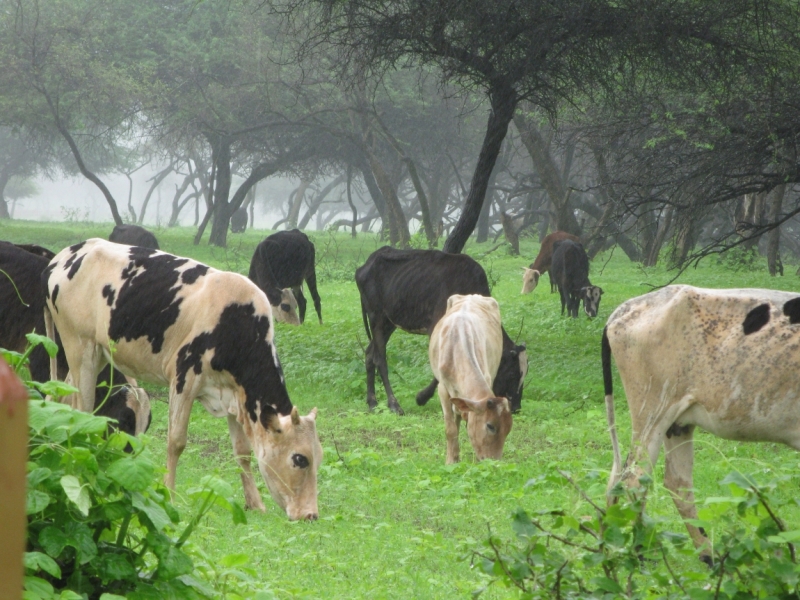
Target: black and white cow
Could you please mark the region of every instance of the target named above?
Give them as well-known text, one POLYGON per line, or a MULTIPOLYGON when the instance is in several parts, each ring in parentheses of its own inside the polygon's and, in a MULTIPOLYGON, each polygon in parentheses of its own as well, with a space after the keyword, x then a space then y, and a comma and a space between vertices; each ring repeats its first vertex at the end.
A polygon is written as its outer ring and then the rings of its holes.
POLYGON ((257 247, 251 260, 249 277, 267 296, 276 314, 282 316, 279 320, 293 324, 304 323, 307 303, 302 291, 303 281, 308 286, 320 324, 322 324, 321 302, 317 287, 315 269, 315 247, 305 234, 297 229, 289 231, 280 231, 265 238, 257 247), (299 320, 293 310, 296 305, 299 309, 299 320))
POLYGON ((316 430, 316 409, 301 418, 289 397, 273 340, 274 330, 271 309, 265 295, 244 276, 214 269, 195 261, 140 247, 126 247, 95 238, 60 251, 45 271, 48 313, 60 331, 69 366, 86 408, 95 374, 109 359, 112 345, 114 362, 125 374, 170 387, 166 485, 174 490, 178 458, 186 446, 188 425, 193 401, 198 400, 213 416, 226 417, 235 455, 241 467, 246 506, 263 510, 264 506, 250 471, 250 452, 254 449, 258 466, 273 498, 291 519, 317 519, 317 472, 323 455, 316 430))
MULTIPOLYGON (((0 347, 23 353, 28 343, 25 335, 34 332, 45 335, 44 309, 45 295, 40 276, 55 255, 50 250, 36 245, 16 245, 5 242, 0 243, 0 284, 0 347)), ((127 382, 123 374, 109 365, 100 372, 94 397, 94 412, 117 421, 119 429, 131 435, 138 435, 147 429, 151 418, 149 397, 143 389, 137 387, 135 381, 127 382), (114 387, 109 396, 109 385, 114 387)), ((59 352, 59 368, 57 374, 50 374, 50 357, 41 345, 34 348, 29 358, 29 366, 32 380, 42 383, 53 377, 63 381, 67 379, 68 371, 60 338, 56 336, 59 352)))
POLYGON ((109 241, 132 246, 137 246, 154 249, 159 249, 159 245, 155 235, 141 226, 128 224, 116 225, 109 237, 109 241))
MULTIPOLYGON (((484 268, 467 255, 446 253, 436 250, 398 250, 387 246, 374 251, 364 264, 357 269, 355 277, 360 293, 364 325, 370 342, 366 350, 367 402, 371 410, 377 405, 375 393, 375 368, 379 370, 387 395, 389 408, 395 413, 404 414, 389 383, 385 348, 396 327, 411 333, 430 335, 438 321, 446 312, 448 298, 455 294, 476 294, 491 296, 484 268)), ((527 355, 525 345, 516 345, 502 329, 503 349, 501 363, 493 384, 496 396, 507 398, 513 411, 520 410, 524 379, 527 373, 527 355)), ((431 384, 417 394, 417 403, 422 406, 431 398, 439 384, 435 378, 431 384)))
POLYGON ((554 242, 551 274, 558 288, 561 299, 561 312, 563 316, 565 305, 569 316, 577 318, 580 303, 583 299, 585 313, 590 317, 596 317, 603 291, 600 287, 592 285, 588 278, 589 268, 589 259, 581 243, 567 239, 554 242))
MULTIPOLYGON (((602 362, 606 405, 614 456, 609 491, 621 480, 636 487, 642 472, 651 472, 663 445, 666 455, 664 483, 670 492, 696 546, 703 547, 708 542, 703 533, 692 521, 698 519, 693 496, 693 434, 696 426, 720 437, 733 440, 778 442, 800 449, 800 294, 766 289, 705 289, 676 284, 629 300, 618 307, 609 318, 602 339, 602 362), (626 395, 632 423, 631 447, 626 462, 622 463, 616 434, 611 364, 613 353, 626 395)), ((700 557, 710 563, 709 548, 705 547, 700 557)))

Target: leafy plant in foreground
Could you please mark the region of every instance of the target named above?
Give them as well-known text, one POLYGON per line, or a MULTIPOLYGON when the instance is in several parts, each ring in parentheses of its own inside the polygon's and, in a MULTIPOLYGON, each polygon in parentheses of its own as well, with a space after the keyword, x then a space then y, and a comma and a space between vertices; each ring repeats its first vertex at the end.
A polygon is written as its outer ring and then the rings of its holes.
MULTIPOLYGON (((690 598, 694 600, 762 598, 797 598, 800 591, 800 567, 797 563, 793 542, 800 540, 800 530, 788 530, 776 512, 778 508, 796 500, 781 502, 774 493, 779 484, 785 484, 789 476, 774 477, 765 483, 758 483, 754 477, 734 472, 720 482, 728 487, 730 495, 708 499, 700 515, 708 517, 695 522, 708 532, 713 546, 714 565, 709 569, 700 560, 688 536, 665 531, 661 519, 649 517, 644 511, 644 497, 653 482, 647 477, 641 478, 639 488, 629 489, 618 486, 612 492, 619 499, 615 505, 605 507, 594 501, 569 474, 559 471, 528 483, 534 486, 546 484, 567 485, 576 488, 582 501, 577 515, 564 509, 543 510, 531 515, 519 508, 511 521, 517 542, 506 544, 490 532, 481 549, 472 551, 472 560, 495 581, 519 590, 523 598, 690 598)), ((596 481, 599 475, 592 472, 584 483, 596 481)))
MULTIPOLYGON (((246 523, 242 507, 231 499, 234 493, 227 483, 209 475, 187 493, 196 508, 193 518, 185 525, 170 500, 170 491, 157 480, 161 478, 142 441, 118 431, 109 432, 108 419, 77 411, 65 405, 36 398, 29 401, 29 450, 27 506, 28 540, 25 558, 25 600, 90 598, 112 600, 123 597, 135 600, 170 598, 185 599, 252 597, 252 579, 243 556, 223 557, 214 567, 201 551, 186 543, 202 517, 215 505, 229 512, 234 523, 246 523), (129 442, 134 450, 130 455, 124 451, 129 442)), ((58 381, 42 384, 26 381, 27 386, 44 394, 63 395, 76 390, 58 381)), ((22 354, 3 351, 18 371, 22 371, 31 349, 22 354)), ((43 342, 35 335, 32 343, 43 342)))

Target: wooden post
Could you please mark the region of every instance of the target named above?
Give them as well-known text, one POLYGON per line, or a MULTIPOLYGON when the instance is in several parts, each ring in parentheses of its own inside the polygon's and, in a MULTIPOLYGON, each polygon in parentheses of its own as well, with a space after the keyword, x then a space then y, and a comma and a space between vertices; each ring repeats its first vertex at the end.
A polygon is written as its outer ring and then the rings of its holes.
POLYGON ((27 393, 23 385, 4 361, 0 358, 0 541, 0 598, 12 600, 22 599, 24 569, 23 564, 23 555, 25 547, 26 503, 26 469, 28 434, 28 414, 27 393))

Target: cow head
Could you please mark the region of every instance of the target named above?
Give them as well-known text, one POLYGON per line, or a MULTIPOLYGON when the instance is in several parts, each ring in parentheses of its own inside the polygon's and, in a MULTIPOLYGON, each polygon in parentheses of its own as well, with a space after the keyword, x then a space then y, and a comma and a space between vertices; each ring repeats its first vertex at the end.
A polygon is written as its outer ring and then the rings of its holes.
POLYGON ((510 348, 504 348, 499 367, 493 383, 493 392, 499 397, 507 398, 511 411, 516 412, 520 411, 524 384, 528 368, 528 363, 526 347, 525 343, 517 345, 508 339, 510 348))
POLYGON ((498 460, 502 458, 504 443, 506 438, 512 427, 512 418, 508 399, 496 397, 478 401, 456 398, 451 398, 451 402, 467 422, 468 435, 478 460, 489 458, 498 460))
MULTIPOLYGON (((316 407, 306 416, 300 416, 294 406, 289 416, 272 415, 266 428, 256 425, 251 438, 259 469, 273 499, 286 513, 290 520, 314 520, 318 519, 317 494, 317 473, 321 463, 323 451, 316 430, 316 407)), ((245 423, 251 422, 246 418, 245 423)))
POLYGON ((538 283, 539 279, 541 275, 539 271, 528 268, 525 268, 523 274, 523 285, 521 293, 526 294, 531 293, 536 287, 538 283))
POLYGON ((597 316, 599 305, 603 291, 601 287, 590 285, 580 289, 580 296, 583 300, 584 304, 584 310, 589 317, 593 317, 597 316))
POLYGON ((277 306, 273 306, 273 316, 275 320, 293 325, 301 325, 298 313, 298 305, 295 297, 290 288, 281 289, 281 298, 280 302, 277 306))

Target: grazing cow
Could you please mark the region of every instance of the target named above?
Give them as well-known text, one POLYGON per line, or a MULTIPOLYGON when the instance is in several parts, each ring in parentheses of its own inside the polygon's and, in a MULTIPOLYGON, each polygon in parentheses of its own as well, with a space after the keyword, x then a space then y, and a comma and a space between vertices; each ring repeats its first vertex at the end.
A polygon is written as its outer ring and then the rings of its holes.
POLYGON ((250 469, 250 452, 254 449, 259 468, 272 496, 291 519, 317 519, 317 472, 323 455, 316 431, 316 409, 301 418, 289 397, 273 340, 274 330, 271 309, 265 295, 242 275, 220 271, 195 261, 140 247, 127 247, 95 238, 62 250, 45 270, 48 313, 60 332, 70 369, 86 410, 95 374, 108 360, 112 344, 115 365, 126 374, 170 387, 166 485, 174 490, 178 458, 186 446, 188 425, 193 402, 197 399, 213 416, 226 417, 235 455, 241 467, 246 506, 265 510, 250 469))
POLYGON ((438 391, 444 414, 447 444, 446 465, 459 461, 459 432, 462 415, 467 422, 467 432, 478 460, 502 458, 504 442, 513 425, 508 399, 495 397, 491 385, 500 364, 503 342, 499 304, 494 298, 477 295, 452 295, 447 302, 447 311, 434 327, 429 344, 429 359, 434 375, 439 382, 438 391))
MULTIPOLYGON (((556 231, 546 236, 542 241, 540 250, 534 261, 529 268, 524 268, 523 279, 523 285, 521 293, 526 294, 531 293, 537 286, 540 277, 546 272, 550 271, 551 267, 555 242, 567 239, 580 243, 580 238, 574 235, 561 231, 556 231)), ((551 271, 549 275, 550 280, 551 294, 556 290, 556 283, 551 271)))
POLYGON ((233 233, 241 233, 245 231, 247 226, 248 220, 248 215, 246 209, 241 207, 235 211, 231 217, 230 222, 230 228, 233 233))
POLYGON ((311 294, 320 325, 322 324, 321 301, 317 289, 315 269, 315 247, 305 234, 297 229, 289 231, 281 231, 267 237, 257 246, 251 261, 249 277, 267 296, 279 320, 293 324, 300 324, 304 322, 307 303, 302 291, 302 286, 305 281, 311 294), (299 320, 295 309, 299 307, 299 320))
MULTIPOLYGON (((664 485, 671 491, 680 514, 686 520, 698 519, 693 500, 693 433, 696 425, 721 438, 734 440, 780 442, 800 450, 800 330, 800 294, 760 289, 713 290, 676 284, 624 302, 610 316, 602 338, 602 362, 606 405, 614 455, 609 491, 621 480, 634 487, 643 471, 651 472, 663 444, 666 454, 664 485), (612 352, 617 364, 632 419, 631 450, 623 467, 615 428, 611 364, 612 352)), ((696 546, 701 547, 707 542, 701 530, 687 521, 686 526, 696 546)), ((703 549, 703 559, 710 563, 708 548, 703 549)))
POLYGON ((121 244, 144 247, 159 250, 159 245, 155 235, 141 226, 126 224, 124 225, 116 225, 109 237, 109 241, 121 244))
MULTIPOLYGON (((28 343, 25 335, 35 331, 41 335, 45 334, 44 312, 45 296, 41 280, 41 274, 55 255, 48 249, 34 245, 16 245, 0 241, 0 268, 5 274, 0 273, 0 347, 23 353, 28 343)), ((124 375, 115 368, 113 376, 109 365, 98 377, 94 405, 96 413, 117 420, 120 430, 132 435, 138 435, 146 430, 150 421, 150 402, 147 393, 136 386, 135 382, 126 382, 124 375), (109 384, 113 384, 114 389, 106 401, 109 384)), ((33 349, 29 358, 29 369, 33 380, 41 383, 51 378, 66 380, 68 373, 61 340, 56 335, 56 340, 59 347, 59 371, 51 375, 48 354, 41 344, 33 349)))
MULTIPOLYGON (((389 409, 398 414, 404 414, 389 383, 386 349, 389 338, 396 328, 412 333, 430 335, 447 308, 447 299, 454 294, 476 294, 490 296, 487 277, 482 267, 468 255, 446 253, 436 250, 397 250, 390 247, 384 247, 373 252, 364 264, 357 269, 355 277, 360 293, 364 325, 370 341, 365 353, 367 377, 367 403, 371 410, 377 405, 375 393, 375 368, 379 371, 386 391, 389 409)), ((507 398, 513 411, 519 410, 527 368, 527 355, 525 345, 516 345, 502 329, 503 349, 501 362, 493 386, 496 396, 507 398)), ((417 394, 417 403, 422 406, 430 399, 436 390, 439 381, 435 380, 417 394)))
POLYGON ((561 297, 561 314, 564 315, 564 307, 567 307, 568 315, 577 318, 580 303, 583 299, 585 313, 590 317, 596 317, 603 291, 600 287, 592 285, 588 278, 589 266, 588 258, 582 244, 569 240, 555 241, 551 272, 555 280, 561 297))

